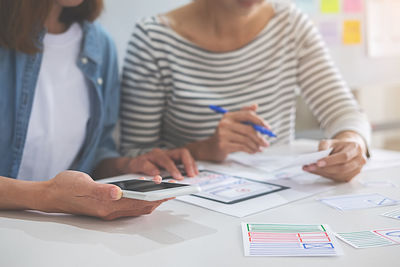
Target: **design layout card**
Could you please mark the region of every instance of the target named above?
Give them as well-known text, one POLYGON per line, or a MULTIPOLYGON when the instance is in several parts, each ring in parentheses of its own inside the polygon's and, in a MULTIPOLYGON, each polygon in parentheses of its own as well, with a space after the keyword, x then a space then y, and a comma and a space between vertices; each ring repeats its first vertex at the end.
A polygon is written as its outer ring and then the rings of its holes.
POLYGON ((387 212, 381 215, 383 216, 396 219, 400 220, 400 209, 396 210, 395 210, 387 212))
POLYGON ((334 236, 329 230, 328 225, 307 225, 285 224, 244 223, 242 223, 242 231, 245 256, 336 256, 342 254, 340 247, 338 247, 334 236))
POLYGON ((392 245, 396 245, 400 244, 400 229, 387 229, 385 230, 379 230, 365 231, 342 233, 336 233, 336 236, 343 241, 349 244, 355 248, 367 248, 387 246, 392 245))

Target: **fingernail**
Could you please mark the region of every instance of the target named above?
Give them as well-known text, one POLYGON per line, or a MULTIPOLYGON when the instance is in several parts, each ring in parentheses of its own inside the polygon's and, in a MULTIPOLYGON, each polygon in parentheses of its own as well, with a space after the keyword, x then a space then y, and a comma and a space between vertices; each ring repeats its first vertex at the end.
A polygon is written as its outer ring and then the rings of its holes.
POLYGON ((122 194, 122 192, 119 188, 115 187, 111 189, 110 195, 112 200, 119 200, 121 198, 122 194))
POLYGON ((312 165, 308 167, 309 171, 315 171, 316 169, 316 167, 312 165))
POLYGON ((320 167, 325 167, 326 166, 326 162, 324 161, 319 161, 318 163, 317 161, 317 166, 320 167))

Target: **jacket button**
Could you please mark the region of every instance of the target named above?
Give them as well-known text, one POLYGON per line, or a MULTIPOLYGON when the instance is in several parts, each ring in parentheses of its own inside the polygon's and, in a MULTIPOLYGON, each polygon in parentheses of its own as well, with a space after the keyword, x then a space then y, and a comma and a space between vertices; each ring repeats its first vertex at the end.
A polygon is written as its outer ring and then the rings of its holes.
POLYGON ((98 78, 97 81, 98 84, 101 85, 103 84, 103 79, 102 78, 98 78))
POLYGON ((81 60, 81 61, 83 64, 87 64, 88 63, 88 59, 85 57, 84 56, 81 60))

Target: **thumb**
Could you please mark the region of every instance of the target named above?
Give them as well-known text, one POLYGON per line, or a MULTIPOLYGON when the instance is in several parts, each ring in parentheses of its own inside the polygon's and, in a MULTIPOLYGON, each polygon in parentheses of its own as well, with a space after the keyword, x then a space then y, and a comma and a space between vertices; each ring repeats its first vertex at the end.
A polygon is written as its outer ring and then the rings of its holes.
POLYGON ((319 144, 318 150, 320 151, 327 150, 330 148, 331 148, 332 144, 333 144, 333 140, 321 140, 319 144))
POLYGON ((255 103, 253 104, 252 105, 243 107, 241 110, 245 111, 249 110, 250 111, 256 111, 258 108, 258 104, 255 103))
POLYGON ((114 201, 118 200, 122 198, 122 191, 118 186, 110 184, 104 184, 96 183, 96 184, 92 192, 92 196, 96 199, 106 201, 114 201))

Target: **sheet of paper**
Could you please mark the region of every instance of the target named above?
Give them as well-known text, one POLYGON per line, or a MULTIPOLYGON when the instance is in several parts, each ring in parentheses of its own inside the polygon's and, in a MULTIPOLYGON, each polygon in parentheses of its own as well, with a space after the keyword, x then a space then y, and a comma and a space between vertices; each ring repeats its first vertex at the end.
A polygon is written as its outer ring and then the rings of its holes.
POLYGON ((295 0, 295 3, 298 8, 304 12, 310 15, 316 14, 318 5, 317 6, 316 0, 295 0))
POLYGON ((343 23, 343 44, 346 45, 356 45, 361 44, 361 39, 362 41, 361 34, 362 36, 361 21, 359 20, 345 20, 343 23))
POLYGON ((400 209, 396 209, 398 210, 393 210, 385 213, 381 215, 383 216, 396 219, 399 220, 400 220, 400 209))
POLYGON ((392 57, 400 55, 400 27, 394 26, 400 24, 400 1, 396 0, 368 0, 366 3, 366 13, 367 47, 369 56, 374 58, 385 57, 392 57))
POLYGON ((343 11, 346 13, 361 13, 363 10, 363 0, 343 0, 343 11))
POLYGON ((336 234, 337 237, 355 248, 366 248, 379 247, 398 244, 397 243, 385 237, 385 235, 378 234, 376 231, 359 231, 359 232, 337 233, 336 234))
POLYGON ((316 163, 318 160, 323 158, 329 155, 332 150, 328 150, 322 151, 297 155, 282 155, 276 156, 268 154, 260 153, 251 155, 243 152, 234 153, 229 156, 229 159, 237 162, 241 164, 267 172, 275 172, 283 169, 295 167, 299 167, 299 171, 303 165, 307 165, 312 163, 316 163))
POLYGON ((336 45, 340 44, 340 40, 339 27, 338 23, 335 19, 331 21, 324 21, 319 23, 319 30, 325 42, 330 45, 336 45))
POLYGON ((326 14, 339 13, 340 11, 340 1, 338 0, 321 0, 320 7, 321 5, 321 12, 326 14))
POLYGON ((242 223, 242 231, 244 251, 245 256, 323 256, 336 256, 342 254, 333 234, 329 231, 329 227, 326 225, 306 225, 284 224, 247 223, 242 223))
POLYGON ((367 208, 371 208, 387 206, 395 205, 399 204, 399 201, 390 198, 379 194, 363 194, 359 195, 343 195, 320 199, 320 201, 327 205, 343 211, 348 210, 362 209, 367 208))

